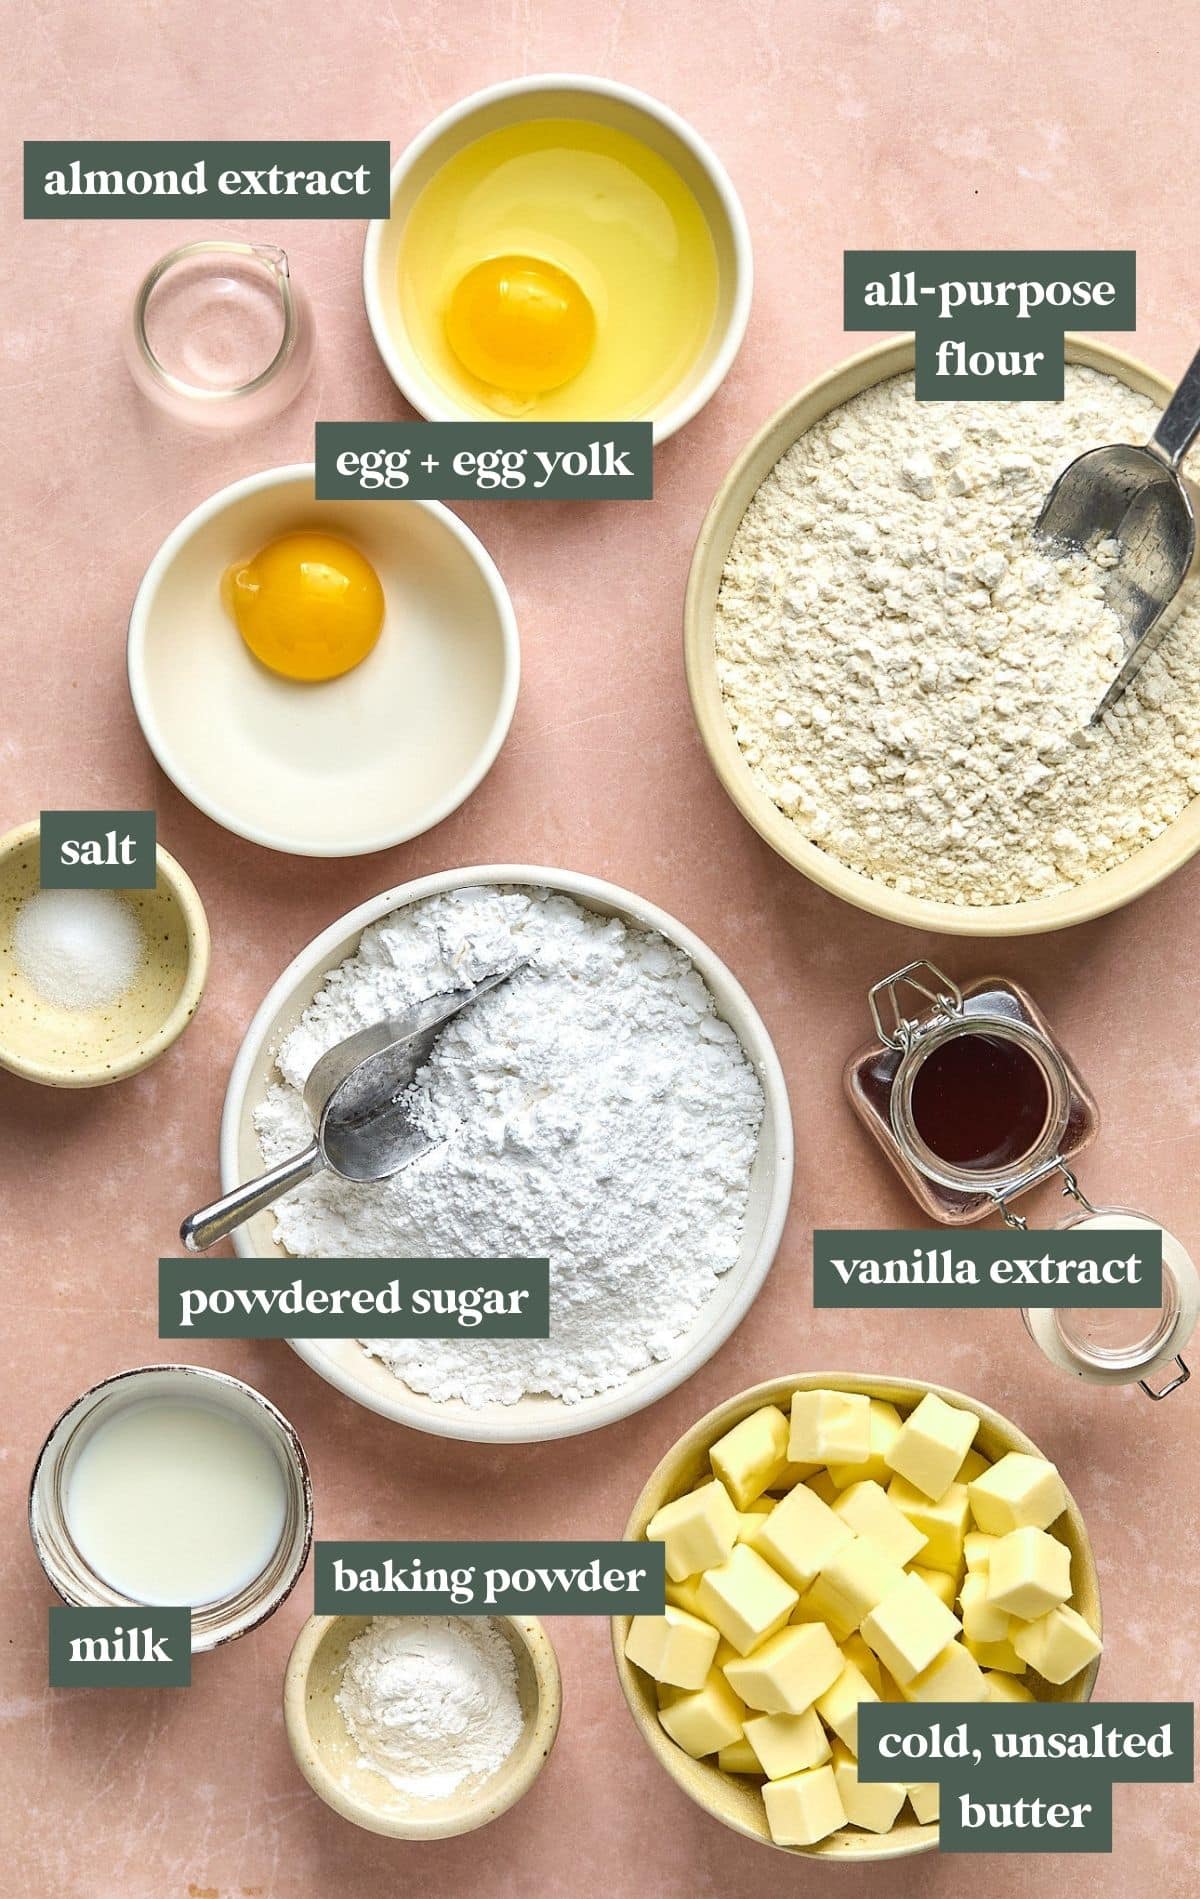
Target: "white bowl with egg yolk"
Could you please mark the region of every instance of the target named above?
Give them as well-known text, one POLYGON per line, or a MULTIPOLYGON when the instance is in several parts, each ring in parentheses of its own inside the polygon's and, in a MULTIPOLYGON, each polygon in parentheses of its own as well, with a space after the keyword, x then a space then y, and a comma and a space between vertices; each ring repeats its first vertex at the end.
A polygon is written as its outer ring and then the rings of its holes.
POLYGON ((478 539, 454 514, 436 502, 376 500, 314 502, 312 463, 270 469, 223 488, 188 515, 164 541, 143 578, 131 611, 127 648, 130 692, 145 738, 164 772, 193 804, 226 829, 271 849, 301 856, 340 857, 379 851, 417 836, 443 820, 477 788, 504 743, 515 707, 520 673, 519 639, 511 601, 497 569, 478 539), (305 527, 339 536, 362 552, 377 573, 386 600, 383 628, 367 658, 337 679, 298 682, 268 670, 249 652, 221 598, 222 575, 278 537, 305 527))

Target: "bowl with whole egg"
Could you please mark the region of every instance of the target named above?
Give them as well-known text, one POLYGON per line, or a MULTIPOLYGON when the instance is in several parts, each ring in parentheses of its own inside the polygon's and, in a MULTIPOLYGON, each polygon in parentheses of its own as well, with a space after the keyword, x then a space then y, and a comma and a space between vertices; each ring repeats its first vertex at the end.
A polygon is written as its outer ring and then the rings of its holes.
POLYGON ((634 1506, 624 1536, 663 1541, 667 1572, 667 1615, 613 1620, 613 1645, 619 1681, 640 1734, 658 1761, 692 1799, 732 1829, 765 1844, 830 1859, 879 1860, 927 1850, 937 1845, 937 1785, 857 1781, 857 1709, 863 1701, 1087 1701, 1099 1666, 1101 1620, 1098 1575, 1083 1517, 1052 1462, 1007 1418, 959 1392, 910 1380, 834 1373, 797 1375, 752 1386, 700 1419, 659 1462, 634 1506))
MULTIPOLYGON (((987 649, 983 634, 998 596, 988 554, 957 547, 959 511, 976 497, 1018 497, 1011 515, 1031 528, 1053 475, 1079 449, 1120 435, 1145 440, 1172 386, 1142 363, 1094 337, 1066 336, 1067 403, 1012 405, 1014 422, 990 424, 1005 405, 977 404, 964 452, 952 442, 958 403, 916 404, 931 451, 920 471, 906 465, 897 435, 908 413, 886 391, 901 389, 915 366, 911 336, 873 346, 818 378, 773 415, 738 457, 710 507, 694 552, 685 602, 684 651, 693 713, 715 771, 738 810, 784 860, 848 903, 910 928, 981 937, 1033 934, 1071 926, 1130 903, 1179 868, 1200 848, 1200 699, 1190 606, 1119 706, 1091 733, 1086 696, 1045 750, 1036 712, 1016 716, 999 695, 1027 705, 1020 681, 1029 657, 987 649), (911 726, 941 695, 959 721, 922 757, 911 726), (760 495, 787 507, 793 528, 783 555, 763 535, 760 495), (931 639, 952 611, 964 628, 961 651, 930 660, 931 639), (746 685, 764 645, 773 648, 778 688, 773 699, 746 685), (1075 806, 1062 821, 1039 813, 1064 771, 1075 806), (1041 433, 1037 456, 1007 455, 986 440, 993 425, 1007 442, 1041 433), (1145 398, 1145 415, 1113 425, 1095 405, 1107 388, 1107 408, 1145 398), (991 754, 962 733, 960 713, 985 724, 996 710, 991 754), (1032 838, 1028 887, 1013 888, 1025 811, 1032 838), (962 889, 954 887, 964 828, 981 853, 962 889), (918 602, 922 573, 942 591, 927 613, 918 602), (906 523, 928 520, 919 538, 886 518, 894 500, 906 523), (876 624, 865 627, 861 606, 881 601, 876 624), (871 441, 863 402, 879 404, 871 441), (858 573, 862 591, 845 592, 846 576, 858 573), (1087 387, 1073 399, 1071 378, 1082 373, 1087 387), (826 538, 819 535, 821 507, 831 510, 826 538), (1071 400, 1087 411, 1075 428, 1071 400)), ((1030 585, 1027 601, 1047 673, 1042 705, 1058 700, 1068 652, 1041 631, 1042 598, 1030 585)), ((995 570, 1031 568, 1036 549, 1009 547, 995 570)))
POLYGON ((362 266, 366 312, 380 355, 403 396, 428 420, 651 421, 658 442, 690 420, 720 385, 740 346, 749 312, 753 268, 748 227, 733 184, 709 146, 668 107, 618 82, 572 74, 548 74, 505 82, 465 98, 433 121, 402 153, 392 172, 390 216, 369 223, 362 266))

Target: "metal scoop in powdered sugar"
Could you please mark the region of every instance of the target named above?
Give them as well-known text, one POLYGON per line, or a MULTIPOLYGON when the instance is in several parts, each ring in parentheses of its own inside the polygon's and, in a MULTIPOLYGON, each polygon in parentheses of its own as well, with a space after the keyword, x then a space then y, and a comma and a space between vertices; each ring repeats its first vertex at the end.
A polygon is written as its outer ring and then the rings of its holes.
POLYGON ((444 1027, 481 997, 503 985, 527 965, 524 957, 505 970, 494 973, 464 989, 427 998, 401 1017, 372 1025, 339 1042, 317 1060, 304 1083, 304 1101, 316 1132, 307 1149, 183 1220, 180 1237, 188 1252, 202 1252, 327 1165, 346 1179, 371 1182, 393 1176, 436 1146, 438 1141, 414 1117, 409 1089, 417 1073, 427 1062, 444 1027))
POLYGON ((1067 465, 1052 487, 1034 529, 1038 539, 1089 551, 1104 541, 1116 543, 1120 551, 1104 582, 1105 602, 1118 621, 1124 651, 1120 668, 1089 721, 1093 726, 1118 701, 1163 638, 1183 601, 1185 585, 1198 565, 1196 514, 1200 493, 1180 472, 1181 464, 1200 429, 1200 356, 1197 352, 1146 446, 1115 444, 1086 451, 1067 465))

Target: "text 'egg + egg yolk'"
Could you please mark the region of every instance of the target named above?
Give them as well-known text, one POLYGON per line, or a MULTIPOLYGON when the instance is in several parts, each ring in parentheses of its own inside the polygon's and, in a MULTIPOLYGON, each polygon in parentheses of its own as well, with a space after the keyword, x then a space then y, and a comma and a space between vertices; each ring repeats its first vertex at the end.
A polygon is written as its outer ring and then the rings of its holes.
POLYGON ((289 679, 308 682, 328 681, 352 670, 368 655, 377 642, 384 619, 384 594, 374 568, 353 546, 335 536, 312 530, 287 534, 265 545, 252 559, 228 569, 222 587, 225 603, 247 647, 264 666, 289 679))
POLYGON ((464 368, 486 385, 516 395, 537 395, 562 386, 578 374, 591 356, 596 326, 592 306, 573 276, 557 266, 533 257, 505 256, 485 260, 466 272, 453 289, 446 314, 447 340, 464 368))

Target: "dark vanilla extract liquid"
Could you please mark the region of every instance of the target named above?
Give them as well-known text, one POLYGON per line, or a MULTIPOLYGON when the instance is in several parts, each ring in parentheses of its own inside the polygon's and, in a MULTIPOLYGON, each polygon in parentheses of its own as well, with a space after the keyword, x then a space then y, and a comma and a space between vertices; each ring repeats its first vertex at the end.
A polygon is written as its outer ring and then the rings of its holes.
POLYGON ((1050 1099, 1046 1079, 1037 1061, 1019 1045, 1003 1037, 966 1033, 951 1037, 930 1053, 917 1072, 911 1092, 911 1115, 922 1140, 933 1153, 952 1166, 981 1171, 1009 1166, 1029 1155, 1046 1125, 1050 1099))

